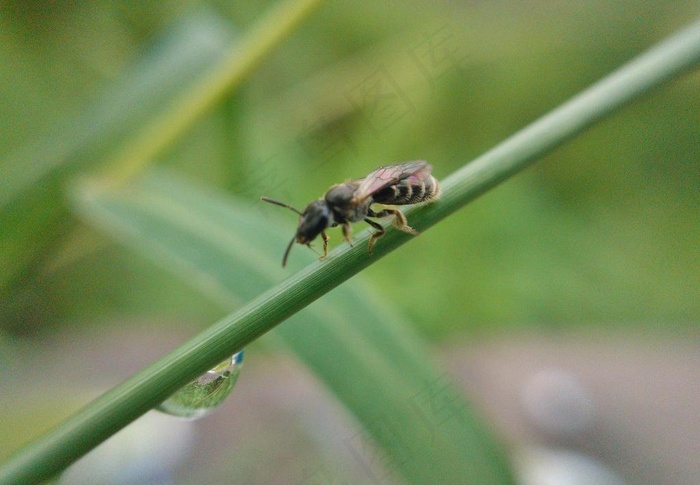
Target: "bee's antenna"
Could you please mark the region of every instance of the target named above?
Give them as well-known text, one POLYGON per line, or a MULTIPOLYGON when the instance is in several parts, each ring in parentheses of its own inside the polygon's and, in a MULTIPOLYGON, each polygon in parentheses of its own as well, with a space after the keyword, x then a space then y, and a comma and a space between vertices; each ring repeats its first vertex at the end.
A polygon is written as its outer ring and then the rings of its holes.
POLYGON ((293 237, 285 251, 283 258, 282 264, 283 268, 286 266, 287 259, 296 238, 296 237, 297 236, 293 237))
MULTIPOLYGON (((304 215, 300 211, 293 207, 289 205, 271 198, 263 196, 261 200, 272 204, 287 208, 291 210, 299 215, 304 215)), ((293 245, 296 239, 296 234, 290 242, 287 247, 284 254, 282 263, 283 269, 286 265, 287 259, 293 245)))
MULTIPOLYGON (((263 196, 260 200, 276 205, 287 208, 293 211, 299 215, 303 215, 300 211, 293 207, 289 205, 279 201, 263 196)), ((290 252, 288 248, 287 253, 290 252)))

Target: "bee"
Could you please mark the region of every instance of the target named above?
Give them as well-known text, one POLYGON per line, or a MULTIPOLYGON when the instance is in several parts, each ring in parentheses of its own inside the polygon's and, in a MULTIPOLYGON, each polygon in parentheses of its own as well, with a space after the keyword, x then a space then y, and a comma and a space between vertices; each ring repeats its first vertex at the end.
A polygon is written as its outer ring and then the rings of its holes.
POLYGON ((283 257, 282 266, 286 266, 287 259, 294 242, 311 247, 310 243, 320 234, 323 242, 323 251, 322 260, 328 253, 328 237, 326 229, 340 225, 344 239, 352 246, 350 223, 363 220, 377 230, 371 236, 368 243, 368 251, 371 256, 374 242, 386 233, 384 226, 369 218, 378 218, 394 216, 393 222, 397 229, 412 235, 418 235, 417 231, 410 227, 404 214, 397 209, 385 208, 375 213, 370 206, 375 203, 390 205, 406 205, 431 202, 440 196, 440 184, 431 174, 432 166, 425 161, 409 161, 380 167, 363 178, 334 185, 319 199, 310 203, 302 212, 287 204, 267 197, 261 197, 262 201, 290 209, 300 216, 296 233, 288 245, 283 257))

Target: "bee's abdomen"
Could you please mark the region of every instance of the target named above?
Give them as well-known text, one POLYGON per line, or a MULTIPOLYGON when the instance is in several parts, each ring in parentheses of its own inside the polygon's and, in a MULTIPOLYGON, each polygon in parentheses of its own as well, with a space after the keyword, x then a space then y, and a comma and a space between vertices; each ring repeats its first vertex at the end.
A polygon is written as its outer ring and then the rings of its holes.
POLYGON ((396 184, 387 187, 373 194, 372 198, 374 202, 390 205, 407 205, 430 201, 438 198, 440 191, 440 187, 438 182, 432 175, 424 180, 416 182, 415 180, 403 180, 396 184))

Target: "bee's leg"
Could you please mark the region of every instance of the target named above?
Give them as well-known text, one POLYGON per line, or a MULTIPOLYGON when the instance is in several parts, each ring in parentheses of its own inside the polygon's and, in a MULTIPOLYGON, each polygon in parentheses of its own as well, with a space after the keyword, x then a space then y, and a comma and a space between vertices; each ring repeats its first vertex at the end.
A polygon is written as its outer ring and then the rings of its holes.
POLYGON ((351 226, 349 222, 346 222, 342 224, 342 229, 343 237, 352 248, 353 244, 351 240, 351 235, 352 231, 351 226))
POLYGON ((323 255, 321 255, 319 259, 322 259, 326 257, 328 253, 328 243, 329 237, 324 230, 321 233, 323 244, 323 255))
POLYGON ((419 234, 419 232, 409 226, 406 218, 404 214, 400 211, 396 209, 384 209, 376 213, 370 209, 368 213, 369 217, 379 217, 377 218, 386 217, 392 215, 394 216, 393 224, 400 230, 407 233, 415 236, 419 234))
POLYGON ((374 244, 375 240, 385 235, 386 231, 383 226, 375 221, 366 218, 363 220, 374 228, 378 230, 374 234, 373 232, 370 238, 368 244, 368 251, 371 256, 372 254, 372 248, 374 244))

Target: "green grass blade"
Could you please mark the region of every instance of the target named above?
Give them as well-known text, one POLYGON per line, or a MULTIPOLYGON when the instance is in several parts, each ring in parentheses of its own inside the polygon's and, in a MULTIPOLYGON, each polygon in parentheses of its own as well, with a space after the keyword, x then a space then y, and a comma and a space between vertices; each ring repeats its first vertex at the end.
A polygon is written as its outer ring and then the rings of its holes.
MULTIPOLYGON (((397 231, 391 231, 377 245, 374 258, 367 258, 365 246, 368 235, 364 233, 353 248, 342 247, 332 252, 326 261, 312 264, 266 292, 145 370, 101 397, 19 453, 0 470, 0 483, 20 483, 50 476, 164 399, 171 392, 257 338, 384 255, 411 238, 397 231)), ((696 23, 625 66, 465 167, 444 181, 443 199, 435 204, 410 211, 410 221, 419 231, 428 228, 487 190, 527 166, 537 157, 557 146, 632 99, 700 62, 700 23, 696 23)))
MULTIPOLYGON (((371 294, 361 282, 353 281, 337 289, 291 318, 274 333, 295 352, 358 419, 382 448, 383 460, 394 465, 399 473, 418 482, 427 483, 435 479, 452 482, 469 477, 475 482, 504 483, 506 474, 491 439, 480 428, 463 401, 430 362, 429 351, 406 326, 397 324, 397 312, 371 294)), ((147 178, 128 190, 87 194, 78 205, 88 219, 161 263, 185 280, 199 286, 203 294, 231 308, 238 302, 252 299, 290 271, 280 267, 280 252, 289 239, 287 217, 279 222, 265 220, 266 213, 275 211, 259 202, 252 206, 209 195, 183 182, 161 173, 147 178)), ((291 265, 300 267, 301 260, 315 259, 307 251, 298 253, 291 265)))

